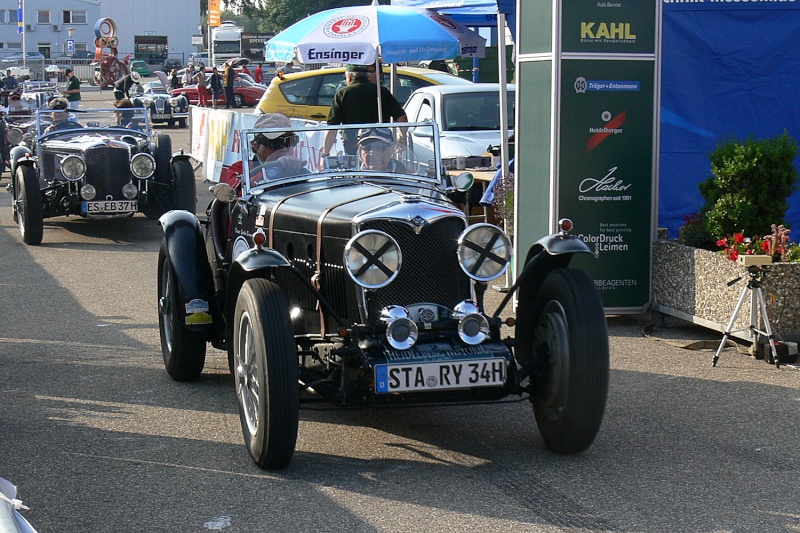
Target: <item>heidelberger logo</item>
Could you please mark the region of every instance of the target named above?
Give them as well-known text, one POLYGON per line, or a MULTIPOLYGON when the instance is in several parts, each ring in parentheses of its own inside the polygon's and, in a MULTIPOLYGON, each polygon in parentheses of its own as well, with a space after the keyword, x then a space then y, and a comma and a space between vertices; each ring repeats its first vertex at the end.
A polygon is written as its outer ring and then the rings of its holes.
POLYGON ((327 36, 333 38, 348 38, 362 33, 369 25, 369 18, 357 15, 343 15, 335 18, 327 22, 323 28, 323 33, 327 36))
POLYGON ((432 15, 429 17, 438 23, 452 31, 459 31, 459 27, 451 20, 447 18, 440 15, 432 15))

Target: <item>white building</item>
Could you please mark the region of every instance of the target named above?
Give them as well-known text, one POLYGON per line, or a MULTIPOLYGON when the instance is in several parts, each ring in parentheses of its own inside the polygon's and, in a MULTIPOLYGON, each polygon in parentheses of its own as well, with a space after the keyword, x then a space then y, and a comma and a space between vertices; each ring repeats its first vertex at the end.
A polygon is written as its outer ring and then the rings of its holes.
MULTIPOLYGON (((159 63, 166 57, 180 58, 184 64, 197 47, 192 45, 192 36, 199 34, 200 14, 199 1, 163 0, 136 0, 132 2, 117 0, 20 0, 24 7, 24 35, 18 32, 18 2, 11 0, 0 1, 0 58, 22 51, 23 43, 27 52, 40 52, 47 58, 54 58, 67 52, 68 41, 73 40, 75 52, 95 52, 95 26, 99 19, 110 18, 115 22, 119 57, 124 58, 128 53, 133 58, 159 63)), ((111 52, 106 47, 103 52, 111 52)))

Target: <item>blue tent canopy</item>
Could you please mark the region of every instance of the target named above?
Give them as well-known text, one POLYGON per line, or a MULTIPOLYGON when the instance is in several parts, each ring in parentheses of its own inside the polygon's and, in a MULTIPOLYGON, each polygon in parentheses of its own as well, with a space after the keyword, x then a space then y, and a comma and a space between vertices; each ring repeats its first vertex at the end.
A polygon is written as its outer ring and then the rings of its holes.
POLYGON ((430 8, 444 14, 467 26, 478 27, 497 26, 496 17, 499 12, 506 15, 507 23, 515 40, 516 38, 516 0, 392 0, 392 4, 430 8))

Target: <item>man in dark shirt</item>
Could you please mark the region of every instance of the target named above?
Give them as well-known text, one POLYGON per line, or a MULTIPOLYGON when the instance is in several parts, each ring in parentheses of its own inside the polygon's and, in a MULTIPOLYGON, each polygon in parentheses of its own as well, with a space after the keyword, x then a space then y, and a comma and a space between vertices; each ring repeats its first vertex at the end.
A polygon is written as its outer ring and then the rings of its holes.
POLYGON ((135 71, 131 71, 130 73, 120 79, 115 83, 114 92, 115 100, 120 100, 131 97, 131 89, 135 84, 139 84, 141 80, 141 75, 135 71))
MULTIPOLYGON (((348 64, 346 68, 346 86, 339 89, 335 95, 329 113, 327 123, 331 125, 375 123, 379 122, 378 109, 377 86, 369 81, 369 66, 348 64)), ((388 122, 391 117, 397 122, 407 122, 407 117, 401 105, 386 87, 381 86, 381 104, 383 120, 388 122)), ((357 140, 352 132, 342 132, 346 154, 355 154, 357 150, 357 140)), ((326 135, 324 143, 323 156, 328 155, 335 141, 336 130, 329 130, 326 135)), ((404 139, 399 139, 400 143, 404 145, 404 139)))

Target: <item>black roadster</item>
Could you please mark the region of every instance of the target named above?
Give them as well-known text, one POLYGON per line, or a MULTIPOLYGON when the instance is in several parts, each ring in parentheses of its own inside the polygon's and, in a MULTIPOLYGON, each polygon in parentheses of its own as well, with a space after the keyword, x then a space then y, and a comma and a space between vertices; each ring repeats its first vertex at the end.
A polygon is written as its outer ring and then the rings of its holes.
POLYGON ((84 111, 38 110, 33 134, 27 134, 10 152, 12 182, 7 186, 12 198, 13 219, 19 226, 23 241, 30 245, 40 244, 43 238, 43 218, 72 215, 96 219, 131 216, 140 211, 149 218, 156 219, 169 210, 184 209, 194 212, 196 201, 196 186, 190 157, 182 151, 173 154, 170 137, 150 130, 148 118, 145 110, 128 108, 84 111))
MULTIPOLYGON (((590 447, 599 429, 605 408, 609 374, 609 349, 603 306, 589 274, 567 267, 574 253, 592 253, 581 240, 569 234, 571 223, 564 218, 557 232, 538 241, 526 254, 515 283, 497 310, 484 310, 486 283, 504 274, 511 258, 511 242, 501 229, 491 224, 468 225, 464 212, 454 202, 471 183, 471 174, 459 174, 450 185, 434 160, 416 161, 412 141, 422 136, 436 141, 437 133, 432 123, 407 124, 408 147, 389 143, 392 157, 384 155, 382 166, 365 161, 381 147, 321 157, 319 150, 327 126, 242 132, 241 147, 257 147, 259 134, 280 148, 278 160, 253 161, 245 148, 239 180, 216 184, 204 221, 187 212, 169 211, 160 220, 164 233, 158 260, 158 309, 163 358, 167 372, 175 381, 195 380, 204 368, 207 343, 225 351, 233 374, 245 443, 254 461, 264 469, 286 467, 295 451, 300 403, 322 398, 339 405, 397 405, 496 401, 511 395, 530 399, 544 443, 556 453, 573 454, 590 447), (505 310, 512 296, 519 300, 515 318, 505 310), (502 335, 503 326, 515 326, 515 338, 502 335)), ((349 126, 346 134, 356 136, 371 126, 349 126)))
POLYGON ((142 85, 142 91, 136 93, 132 101, 136 107, 144 107, 149 111, 151 123, 155 124, 162 123, 166 123, 169 127, 173 127, 177 124, 181 129, 186 127, 189 114, 189 102, 186 96, 182 94, 174 97, 168 92, 166 87, 161 82, 151 82, 142 85))

